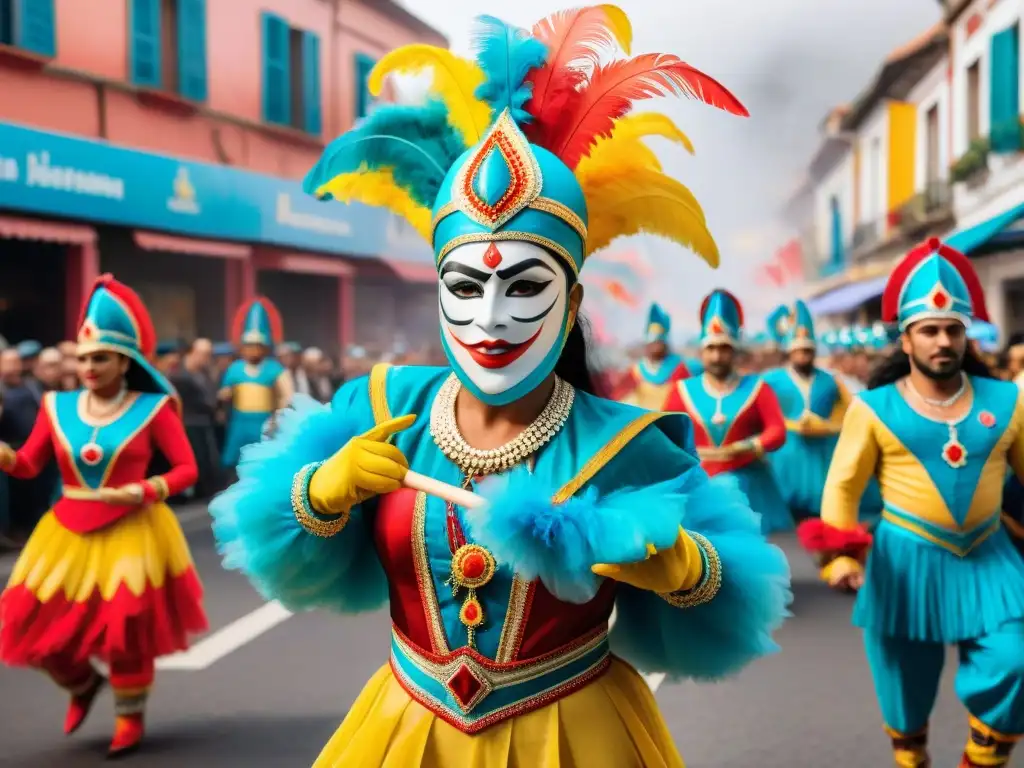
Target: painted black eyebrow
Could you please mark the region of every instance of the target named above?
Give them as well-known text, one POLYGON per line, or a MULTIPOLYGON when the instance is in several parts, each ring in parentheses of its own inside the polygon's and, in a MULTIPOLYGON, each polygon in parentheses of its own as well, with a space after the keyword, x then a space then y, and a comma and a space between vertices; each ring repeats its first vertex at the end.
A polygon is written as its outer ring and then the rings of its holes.
POLYGON ((442 278, 451 272, 459 273, 477 280, 482 283, 487 282, 492 274, 484 272, 473 268, 458 262, 449 261, 441 269, 440 277, 442 278))
POLYGON ((502 270, 497 270, 495 274, 502 280, 506 280, 519 274, 533 267, 540 267, 553 274, 554 270, 543 261, 538 258, 530 258, 502 270))

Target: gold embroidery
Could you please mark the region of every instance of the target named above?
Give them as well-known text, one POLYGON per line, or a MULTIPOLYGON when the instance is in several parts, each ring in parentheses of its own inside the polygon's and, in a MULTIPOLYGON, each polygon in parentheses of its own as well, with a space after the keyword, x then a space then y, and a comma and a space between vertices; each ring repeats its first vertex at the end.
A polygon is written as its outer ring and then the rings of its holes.
POLYGON ((323 462, 315 462, 302 467, 294 476, 291 492, 291 502, 294 515, 299 524, 308 532, 321 538, 329 538, 339 533, 347 524, 350 518, 350 511, 347 510, 334 518, 329 520, 324 520, 316 516, 308 497, 310 483, 315 472, 321 466, 323 462))
POLYGON ((499 663, 509 663, 513 661, 517 654, 525 621, 530 585, 518 575, 515 575, 512 582, 505 620, 503 625, 495 660, 499 663))
POLYGON ((386 395, 386 377, 390 365, 386 363, 381 363, 373 366, 369 376, 369 395, 375 424, 380 424, 388 421, 392 418, 386 395))
POLYGON ((607 642, 607 632, 601 631, 587 641, 569 648, 562 653, 554 653, 540 658, 536 661, 518 664, 511 668, 494 667, 480 662, 469 654, 458 653, 443 661, 432 661, 418 652, 397 633, 393 631, 393 638, 404 656, 421 671, 433 679, 446 685, 449 679, 463 666, 468 667, 480 681, 490 685, 495 689, 530 681, 570 664, 607 642))
POLYGON ((983 522, 969 532, 984 528, 988 528, 978 538, 965 548, 958 547, 929 532, 926 528, 900 516, 894 515, 887 510, 883 510, 882 519, 917 535, 923 539, 941 547, 960 557, 964 557, 974 550, 990 536, 998 530, 1003 521, 1001 514, 996 514, 989 520, 983 522))
POLYGON ((426 544, 426 513, 427 495, 421 491, 416 494, 412 525, 412 536, 411 543, 415 575, 418 584, 433 652, 441 654, 449 652, 446 636, 434 586, 426 544))
MULTIPOLYGON (((526 207, 550 214, 560 219, 574 230, 580 237, 585 244, 588 234, 587 227, 583 220, 572 209, 556 200, 541 196, 526 207)), ((432 221, 432 233, 443 219, 459 210, 458 206, 454 202, 449 202, 440 208, 432 221)))
POLYGON ((634 438, 649 426, 666 414, 658 412, 651 412, 644 414, 630 422, 593 456, 586 463, 577 475, 557 492, 553 498, 554 504, 561 504, 568 500, 588 482, 634 438))
POLYGON ((688 532, 701 550, 704 556, 706 572, 698 585, 691 589, 662 594, 658 595, 671 605, 678 608, 690 608, 708 603, 717 595, 722 583, 722 565, 721 560, 715 548, 707 538, 697 533, 688 532))

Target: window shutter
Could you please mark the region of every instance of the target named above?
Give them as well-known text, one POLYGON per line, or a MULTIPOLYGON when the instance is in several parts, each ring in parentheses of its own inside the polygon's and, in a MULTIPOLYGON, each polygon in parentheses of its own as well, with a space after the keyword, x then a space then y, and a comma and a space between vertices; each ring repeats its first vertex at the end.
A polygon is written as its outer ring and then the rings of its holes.
POLYGON ((195 102, 205 102, 208 94, 207 75, 207 67, 206 0, 178 0, 178 68, 180 96, 195 102))
POLYGON ((358 53, 355 57, 355 73, 356 109, 355 116, 357 120, 369 114, 373 101, 368 89, 368 82, 369 76, 376 62, 370 57, 364 54, 358 53))
POLYGON ((994 35, 991 41, 990 70, 990 129, 991 147, 994 152, 1006 153, 1019 151, 1022 145, 1021 138, 1019 91, 1020 74, 1019 43, 1019 28, 1017 24, 994 35))
POLYGON ((18 26, 16 39, 18 47, 45 57, 52 58, 56 55, 55 0, 18 0, 16 15, 18 26))
POLYGON ((304 32, 302 57, 303 65, 303 103, 305 111, 304 124, 305 130, 311 134, 318 135, 322 134, 322 110, 320 41, 318 36, 311 32, 304 32))
POLYGON ((131 54, 131 80, 135 85, 147 87, 158 88, 162 85, 161 66, 161 21, 159 0, 131 0, 129 21, 131 38, 130 50, 131 54))
POLYGON ((262 15, 263 37, 263 117, 266 122, 289 126, 291 120, 289 26, 284 19, 265 11, 262 15))

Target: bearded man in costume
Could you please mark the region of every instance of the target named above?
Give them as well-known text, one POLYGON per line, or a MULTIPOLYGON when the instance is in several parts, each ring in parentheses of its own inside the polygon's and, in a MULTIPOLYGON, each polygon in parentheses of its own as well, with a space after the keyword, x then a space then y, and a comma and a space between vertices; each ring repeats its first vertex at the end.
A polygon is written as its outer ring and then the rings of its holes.
POLYGON ((960 651, 955 691, 969 712, 969 733, 960 768, 1006 765, 1024 730, 1024 566, 1001 520, 1000 508, 1007 469, 1024 476, 1024 398, 1012 383, 991 379, 986 367, 969 352, 966 332, 973 319, 987 320, 983 293, 972 264, 960 253, 932 238, 911 251, 890 276, 882 298, 883 321, 899 323, 901 353, 891 358, 848 409, 826 483, 821 520, 802 524, 800 537, 827 560, 823 575, 836 588, 858 590, 852 621, 863 630, 865 647, 886 729, 892 740, 895 764, 908 768, 928 767, 928 726, 949 644, 960 651), (879 479, 884 509, 872 540, 856 523, 859 498, 873 475, 879 479))

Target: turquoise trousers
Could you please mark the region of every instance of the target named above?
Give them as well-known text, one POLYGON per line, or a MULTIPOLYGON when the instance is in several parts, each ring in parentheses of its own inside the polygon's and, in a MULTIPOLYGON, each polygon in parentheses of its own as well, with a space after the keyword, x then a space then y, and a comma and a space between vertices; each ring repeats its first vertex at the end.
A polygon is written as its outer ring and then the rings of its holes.
MULTIPOLYGON (((957 644, 959 664, 955 680, 955 689, 958 697, 970 714, 994 730, 1007 735, 1024 734, 1024 621, 1011 621, 988 635, 957 644)), ((891 730, 912 735, 926 727, 936 699, 946 654, 946 645, 885 636, 865 630, 864 637, 866 652, 884 722, 891 730)))

